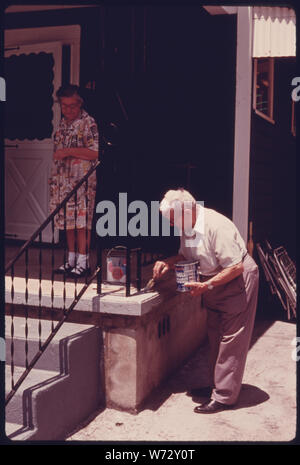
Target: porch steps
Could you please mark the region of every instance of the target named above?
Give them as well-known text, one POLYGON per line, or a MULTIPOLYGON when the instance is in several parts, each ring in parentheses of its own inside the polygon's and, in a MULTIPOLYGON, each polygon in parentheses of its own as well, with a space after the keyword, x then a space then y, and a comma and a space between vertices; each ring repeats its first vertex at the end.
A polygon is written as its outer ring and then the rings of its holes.
MULTIPOLYGON (((104 403, 101 374, 101 330, 97 326, 82 324, 64 323, 41 357, 37 365, 33 368, 6 407, 6 434, 12 440, 63 440, 68 433, 76 428, 79 423, 83 421, 104 403)), ((25 358, 24 354, 25 340, 25 319, 20 317, 14 317, 13 321, 14 345, 14 377, 15 383, 25 368, 25 358)), ((6 316, 6 348, 7 352, 6 367, 6 394, 11 390, 11 366, 10 362, 11 332, 11 318, 6 316)), ((38 348, 38 320, 28 319, 29 334, 28 339, 29 362, 38 348)), ((46 339, 51 328, 51 321, 42 320, 42 340, 46 339)))
MULTIPOLYGON (((6 434, 8 435, 8 429, 13 431, 9 434, 16 434, 16 431, 22 430, 22 434, 23 436, 25 431, 28 432, 33 428, 31 416, 30 399, 28 396, 30 389, 33 390, 59 376, 59 372, 47 370, 33 369, 29 374, 7 406, 6 411, 6 434)), ((5 375, 5 392, 7 395, 11 388, 11 367, 6 364, 5 375)), ((16 380, 24 372, 24 367, 16 366, 14 368, 14 376, 16 380)))
MULTIPOLYGON (((7 305, 12 304, 17 307, 25 304, 28 308, 32 307, 39 308, 44 315, 46 308, 49 313, 53 309, 68 309, 85 284, 83 278, 77 282, 72 280, 65 283, 61 280, 55 280, 52 287, 52 280, 43 278, 41 282, 36 278, 29 278, 26 284, 25 278, 16 276, 12 281, 11 276, 5 276, 5 301, 7 305), (14 291, 14 297, 13 302, 11 295, 12 283, 14 291), (26 287, 28 292, 28 300, 25 299, 25 291, 26 287), (38 298, 41 290, 41 300, 38 298), (51 297, 53 291, 53 301, 51 297)), ((97 284, 92 282, 80 299, 75 308, 77 310, 86 310, 91 311, 93 298, 97 295, 97 284)))
POLYGON ((18 431, 23 428, 20 424, 18 424, 6 422, 6 430, 5 428, 6 434, 7 436, 11 436, 15 434, 18 431))

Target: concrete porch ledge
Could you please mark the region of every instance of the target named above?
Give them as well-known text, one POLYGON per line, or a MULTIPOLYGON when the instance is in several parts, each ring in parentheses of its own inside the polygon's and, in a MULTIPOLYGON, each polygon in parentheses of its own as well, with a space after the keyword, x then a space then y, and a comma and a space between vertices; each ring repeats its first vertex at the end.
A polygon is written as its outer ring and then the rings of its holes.
POLYGON ((184 362, 204 341, 206 337, 206 312, 201 306, 201 297, 192 298, 188 293, 176 293, 175 278, 172 274, 168 279, 159 284, 153 293, 137 293, 127 298, 115 295, 97 296, 93 305, 101 315, 101 326, 103 330, 106 401, 107 406, 135 413, 141 409, 145 401, 154 389, 184 362))
MULTIPOLYGON (((192 297, 187 293, 180 293, 176 291, 175 275, 172 273, 151 292, 138 291, 132 286, 131 296, 125 298, 125 291, 123 286, 103 284, 101 296, 96 294, 96 283, 92 283, 75 308, 68 321, 94 324, 101 328, 103 344, 105 391, 106 405, 115 408, 131 412, 137 412, 154 389, 184 362, 206 339, 206 312, 201 307, 201 297, 192 297)), ((55 283, 56 294, 51 309, 51 282, 43 282, 44 290, 42 305, 42 318, 50 318, 59 319, 63 313, 62 308, 61 282, 55 283)), ((15 291, 14 302, 15 312, 18 306, 24 309, 24 283, 21 278, 15 278, 14 283, 15 291)), ((38 283, 29 279, 29 299, 31 311, 30 316, 39 309, 38 300, 38 283)), ((66 301, 66 305, 74 299, 74 283, 68 283, 66 301)), ((11 303, 9 290, 10 278, 6 278, 7 292, 7 308, 11 303)), ((77 284, 77 293, 82 284, 77 284)))
POLYGON ((151 311, 155 307, 164 301, 158 292, 149 292, 145 293, 136 291, 130 297, 124 297, 124 292, 107 293, 106 295, 105 290, 102 295, 93 297, 93 311, 113 315, 122 315, 141 316, 151 311))

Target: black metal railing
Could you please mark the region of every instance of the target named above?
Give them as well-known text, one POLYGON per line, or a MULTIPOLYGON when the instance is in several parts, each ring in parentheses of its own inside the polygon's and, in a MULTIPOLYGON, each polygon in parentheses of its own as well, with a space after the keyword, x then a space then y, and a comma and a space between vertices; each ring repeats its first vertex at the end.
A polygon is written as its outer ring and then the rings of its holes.
MULTIPOLYGON (((88 221, 87 195, 89 178, 99 167, 100 161, 96 161, 87 173, 74 187, 41 225, 23 245, 16 254, 14 258, 9 261, 5 268, 5 275, 11 280, 10 287, 10 303, 9 307, 11 319, 10 332, 10 355, 11 389, 6 398, 6 404, 9 402, 37 362, 70 314, 92 281, 97 280, 97 293, 102 295, 103 271, 103 251, 101 247, 101 238, 96 239, 96 260, 95 271, 90 275, 86 274, 82 287, 78 290, 78 278, 73 278, 74 286, 74 297, 72 303, 67 305, 67 291, 66 287, 68 276, 62 272, 62 294, 60 298, 60 307, 62 311, 62 317, 56 322, 57 316, 55 310, 59 306, 55 304, 55 287, 56 279, 55 261, 57 248, 55 237, 55 216, 63 212, 65 237, 67 230, 66 220, 67 214, 67 204, 74 196, 75 236, 75 256, 77 252, 77 238, 78 232, 76 227, 77 221, 77 198, 80 187, 85 185, 86 217, 86 225, 88 221), (22 285, 22 302, 24 310, 25 323, 24 328, 24 370, 17 380, 15 374, 15 317, 21 313, 15 311, 20 300, 16 299, 17 289, 16 277, 20 274, 19 262, 23 259, 22 270, 25 264, 22 285), (28 322, 31 306, 37 307, 38 333, 38 351, 29 361, 29 326, 28 322), (43 233, 50 226, 51 239, 50 263, 44 260, 43 233), (47 305, 47 315, 45 315, 43 299, 43 285, 46 275, 50 278, 50 301, 47 305), (37 266, 35 289, 33 293, 30 287, 33 275, 30 265, 29 253, 36 253, 35 262, 37 266), (50 334, 44 339, 42 323, 45 316, 49 319, 49 312, 51 324, 50 334), (32 303, 32 294, 35 294, 35 301, 32 303)), ((131 283, 134 282, 137 291, 141 291, 142 279, 142 267, 149 265, 164 257, 162 254, 142 251, 142 247, 135 247, 125 246, 126 266, 126 279, 124 287, 126 297, 131 296, 131 283), (135 269, 136 273, 135 280, 133 276, 133 254, 136 259, 135 269)), ((86 257, 88 256, 88 227, 85 231, 86 257)), ((63 264, 67 263, 67 247, 63 248, 63 264)))
MULTIPOLYGON (((90 284, 100 274, 100 268, 97 262, 94 273, 91 276, 85 275, 85 282, 78 293, 78 288, 77 277, 74 278, 74 299, 67 309, 66 302, 66 273, 63 273, 63 316, 55 326, 54 319, 54 300, 55 296, 54 285, 54 280, 55 272, 54 268, 55 258, 55 218, 63 209, 64 225, 64 230, 66 234, 66 207, 71 198, 74 197, 75 213, 75 255, 77 252, 77 193, 81 186, 85 185, 86 229, 86 257, 87 259, 88 237, 87 219, 88 211, 88 197, 87 193, 89 178, 96 170, 101 162, 97 160, 92 165, 90 169, 66 196, 41 225, 23 245, 19 250, 13 259, 11 259, 5 268, 5 275, 10 278, 11 282, 10 295, 10 308, 11 324, 10 331, 11 345, 10 350, 11 384, 11 389, 6 398, 6 405, 11 399, 15 393, 41 356, 47 347, 78 302, 90 284), (16 284, 16 268, 21 258, 24 258, 25 265, 24 280, 25 287, 22 299, 25 309, 25 355, 25 369, 19 378, 15 380, 15 365, 14 361, 15 351, 14 336, 15 338, 15 326, 16 284), (38 281, 36 290, 37 292, 38 320, 38 351, 30 361, 29 359, 29 333, 28 318, 29 316, 28 307, 33 304, 29 300, 30 291, 29 286, 29 255, 30 247, 35 243, 39 244, 37 261, 38 265, 38 281), (43 308, 42 299, 43 295, 42 290, 42 284, 44 276, 43 271, 42 235, 44 230, 51 224, 52 237, 51 244, 51 290, 50 295, 51 303, 50 307, 51 319, 51 332, 43 343, 42 339, 42 326, 43 308)), ((64 247, 64 263, 66 263, 66 248, 64 247)), ((43 269, 49 271, 46 263, 43 269)))
MULTIPOLYGON (((78 190, 83 184, 88 182, 88 179, 93 172, 97 169, 101 162, 98 159, 91 167, 87 173, 82 178, 66 196, 63 200, 51 213, 47 218, 40 226, 32 235, 23 245, 13 259, 12 258, 5 267, 5 273, 7 273, 17 261, 25 251, 27 249, 33 244, 37 237, 39 237, 40 241, 42 231, 51 223, 52 227, 52 233, 54 230, 54 218, 59 212, 64 207, 64 216, 66 219, 66 204, 71 198, 78 190)), ((66 221, 65 223, 65 230, 66 228, 66 221)), ((54 238, 51 239, 54 240, 54 238)))
MULTIPOLYGON (((13 349, 14 345, 13 340, 13 322, 12 325, 12 330, 11 337, 12 335, 11 350, 11 371, 12 381, 11 390, 7 396, 5 401, 6 405, 7 405, 30 372, 34 367, 59 330, 63 324, 67 319, 69 315, 77 304, 84 293, 90 284, 95 278, 99 272, 99 268, 97 267, 93 274, 89 278, 76 297, 70 306, 65 312, 63 317, 56 325, 52 330, 46 340, 41 344, 41 333, 39 329, 39 349, 38 351, 29 363, 27 359, 26 360, 26 368, 16 382, 14 382, 14 378, 13 349)), ((26 342, 27 348, 26 357, 28 356, 28 325, 26 330, 25 328, 26 342)), ((40 329, 40 323, 39 326, 40 329)))
MULTIPOLYGON (((132 248, 128 246, 114 246, 111 250, 123 249, 124 255, 126 272, 125 277, 125 282, 123 283, 117 280, 111 281, 107 278, 105 282, 102 278, 102 272, 99 273, 98 277, 97 290, 97 294, 102 294, 102 283, 117 284, 123 284, 125 291, 125 296, 128 297, 131 295, 131 286, 132 282, 135 282, 137 292, 141 291, 142 277, 142 248, 132 248), (132 274, 132 254, 136 255, 135 279, 133 279, 132 274)), ((99 268, 103 269, 102 265, 103 261, 102 252, 98 245, 98 262, 99 268)))
MULTIPOLYGON (((122 246, 117 245, 111 247, 109 251, 119 249, 123 249, 124 253, 124 259, 126 256, 126 271, 125 282, 115 281, 110 281, 109 279, 103 280, 102 270, 104 269, 103 264, 103 255, 100 244, 98 240, 97 253, 97 263, 100 269, 100 271, 97 277, 97 294, 102 294, 102 284, 119 284, 123 286, 125 291, 125 296, 128 297, 131 295, 131 284, 135 283, 136 291, 141 291, 142 281, 142 271, 143 267, 153 264, 158 260, 164 260, 168 255, 158 252, 151 252, 143 251, 142 246, 138 247, 122 246), (135 268, 133 265, 132 256, 135 255, 135 268), (135 270, 135 277, 133 277, 133 267, 135 270)), ((106 262, 106 267, 109 265, 106 262)), ((107 254, 106 259, 107 261, 107 254)))

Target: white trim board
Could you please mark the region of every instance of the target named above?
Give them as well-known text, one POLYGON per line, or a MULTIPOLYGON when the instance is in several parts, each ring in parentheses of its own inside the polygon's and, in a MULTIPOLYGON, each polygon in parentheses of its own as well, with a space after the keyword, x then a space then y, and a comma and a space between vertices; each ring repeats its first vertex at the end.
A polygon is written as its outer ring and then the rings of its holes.
POLYGON ((206 10, 206 11, 212 15, 229 14, 236 14, 237 12, 238 7, 232 6, 228 6, 210 5, 206 5, 202 7, 206 10))
POLYGON ((237 13, 237 37, 236 60, 236 87, 235 110, 234 162, 232 218, 246 243, 248 239, 249 189, 251 126, 252 90, 252 60, 253 36, 252 7, 204 6, 205 10, 212 15, 225 14, 233 14, 237 13))
POLYGON ((72 5, 68 6, 64 5, 43 5, 45 6, 37 5, 19 5, 17 6, 10 6, 5 9, 5 13, 12 13, 25 12, 40 11, 51 10, 66 9, 81 8, 85 8, 98 7, 98 5, 72 5))
POLYGON ((252 100, 251 96, 252 84, 252 7, 238 7, 237 28, 237 44, 236 67, 236 93, 235 116, 234 164, 233 195, 233 213, 232 217, 233 221, 239 230, 246 243, 248 238, 249 191, 250 153, 251 131, 251 118, 252 100))

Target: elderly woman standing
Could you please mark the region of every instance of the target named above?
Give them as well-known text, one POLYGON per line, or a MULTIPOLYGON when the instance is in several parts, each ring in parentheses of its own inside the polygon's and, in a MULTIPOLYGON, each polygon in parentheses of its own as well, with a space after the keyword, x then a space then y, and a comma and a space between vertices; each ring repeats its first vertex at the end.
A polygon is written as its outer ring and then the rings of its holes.
MULTIPOLYGON (((56 94, 61 107, 62 117, 58 128, 54 136, 54 158, 50 182, 50 209, 52 212, 88 171, 92 165, 98 158, 99 136, 96 122, 83 108, 83 100, 80 95, 78 86, 68 85, 60 88, 56 94)), ((77 191, 77 196, 73 195, 66 205, 66 219, 63 207, 55 217, 55 224, 57 228, 62 230, 66 229, 66 233, 68 249, 68 257, 66 262, 56 271, 64 273, 69 273, 74 277, 80 277, 89 274, 89 255, 92 219, 93 215, 96 189, 96 172, 94 171, 88 179, 88 187, 85 182, 77 191)))

